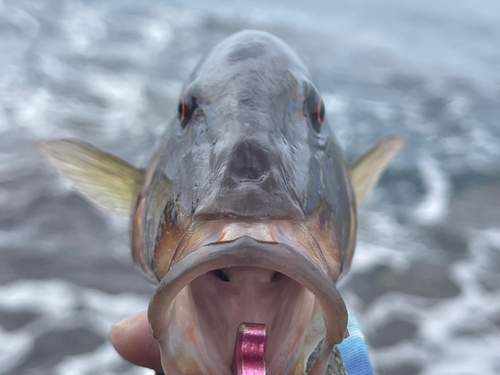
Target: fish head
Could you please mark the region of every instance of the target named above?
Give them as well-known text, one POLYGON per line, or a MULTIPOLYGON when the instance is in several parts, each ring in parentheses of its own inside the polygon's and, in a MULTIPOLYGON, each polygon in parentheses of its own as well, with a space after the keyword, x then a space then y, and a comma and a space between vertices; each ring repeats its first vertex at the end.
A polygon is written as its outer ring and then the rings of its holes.
POLYGON ((213 49, 198 65, 185 84, 180 95, 177 117, 170 123, 146 169, 137 168, 82 141, 58 140, 43 142, 39 147, 60 173, 89 200, 118 214, 131 217, 133 259, 144 275, 157 286, 149 306, 149 318, 153 334, 160 344, 164 372, 174 375, 216 374, 223 375, 239 374, 242 349, 257 348, 253 353, 272 375, 304 374, 308 358, 322 339, 323 343, 310 375, 325 374, 331 349, 347 335, 347 310, 335 284, 351 265, 356 240, 356 209, 403 143, 401 137, 390 136, 377 144, 351 164, 346 162, 325 115, 324 103, 303 62, 284 42, 264 32, 244 31, 231 36, 213 49))
POLYGON ((137 224, 135 253, 142 269, 160 283, 150 305, 149 316, 153 331, 161 346, 165 371, 174 374, 230 374, 238 326, 243 322, 266 324, 269 336, 267 358, 270 374, 303 373, 308 356, 323 338, 326 353, 347 334, 347 311, 335 285, 339 277, 348 267, 354 249, 356 228, 355 201, 346 163, 325 118, 323 102, 304 65, 295 53, 281 40, 264 32, 248 31, 234 35, 217 46, 197 67, 182 90, 179 106, 179 117, 172 122, 165 136, 165 146, 157 157, 135 213, 137 224))

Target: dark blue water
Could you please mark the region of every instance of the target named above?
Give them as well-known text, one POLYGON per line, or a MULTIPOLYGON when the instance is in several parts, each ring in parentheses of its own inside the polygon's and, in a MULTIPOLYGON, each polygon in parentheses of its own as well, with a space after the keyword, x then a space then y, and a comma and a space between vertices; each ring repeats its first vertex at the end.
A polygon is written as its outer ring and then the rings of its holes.
POLYGON ((83 139, 141 166, 151 154, 155 140, 175 111, 180 87, 204 51, 232 33, 247 28, 266 30, 282 38, 304 57, 324 96, 328 117, 350 160, 386 134, 401 133, 408 142, 359 213, 359 243, 351 272, 340 288, 347 304, 363 326, 377 373, 387 375, 500 374, 500 47, 500 3, 494 0, 466 1, 308 1, 203 1, 8 1, 0 2, 0 374, 147 374, 122 362, 106 341, 110 325, 123 317, 146 308, 152 288, 131 265, 127 224, 98 211, 67 187, 40 156, 34 144, 43 139, 66 137, 83 139))

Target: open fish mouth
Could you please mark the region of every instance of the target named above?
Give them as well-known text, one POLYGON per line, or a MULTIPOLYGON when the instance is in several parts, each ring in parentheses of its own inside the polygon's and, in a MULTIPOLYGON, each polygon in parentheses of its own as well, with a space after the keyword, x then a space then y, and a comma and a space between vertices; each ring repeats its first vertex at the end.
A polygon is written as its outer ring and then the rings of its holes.
POLYGON ((174 264, 161 281, 150 303, 148 312, 153 334, 160 344, 163 369, 170 374, 235 374, 235 345, 238 328, 242 322, 267 326, 268 340, 265 350, 268 374, 303 373, 308 357, 320 341, 324 339, 322 350, 310 374, 323 374, 333 345, 342 341, 346 334, 347 312, 343 301, 329 272, 302 249, 288 244, 264 242, 248 236, 242 236, 232 240, 207 244, 195 249, 174 264))

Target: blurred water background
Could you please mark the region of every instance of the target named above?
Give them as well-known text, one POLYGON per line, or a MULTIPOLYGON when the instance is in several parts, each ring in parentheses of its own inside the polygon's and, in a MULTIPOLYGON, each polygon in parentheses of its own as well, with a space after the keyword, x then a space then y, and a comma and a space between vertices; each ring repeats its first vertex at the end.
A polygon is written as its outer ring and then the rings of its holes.
POLYGON ((68 137, 85 140, 138 165, 144 165, 159 134, 175 112, 181 85, 203 52, 232 33, 247 28, 266 30, 282 38, 305 58, 324 97, 328 117, 350 160, 386 134, 399 133, 406 137, 406 145, 359 213, 359 242, 352 270, 340 288, 349 308, 357 316, 366 335, 375 368, 382 375, 443 375, 500 374, 500 3, 495 0, 460 1, 338 0, 172 1, 0 0, 0 374, 74 375, 151 374, 148 370, 135 368, 120 359, 107 341, 109 326, 121 318, 145 309, 153 289, 134 269, 129 256, 128 224, 94 208, 60 180, 37 151, 34 143, 51 138, 68 137))

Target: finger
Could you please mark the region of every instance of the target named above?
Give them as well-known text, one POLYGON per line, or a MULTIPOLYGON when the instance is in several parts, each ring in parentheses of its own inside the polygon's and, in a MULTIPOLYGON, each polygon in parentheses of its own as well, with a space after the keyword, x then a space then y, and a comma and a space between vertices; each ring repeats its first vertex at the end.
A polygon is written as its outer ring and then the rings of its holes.
POLYGON ((136 365, 153 369, 158 372, 162 372, 160 352, 157 341, 152 336, 146 312, 142 312, 125 319, 115 324, 112 328, 110 334, 110 340, 116 351, 126 360, 136 365))

